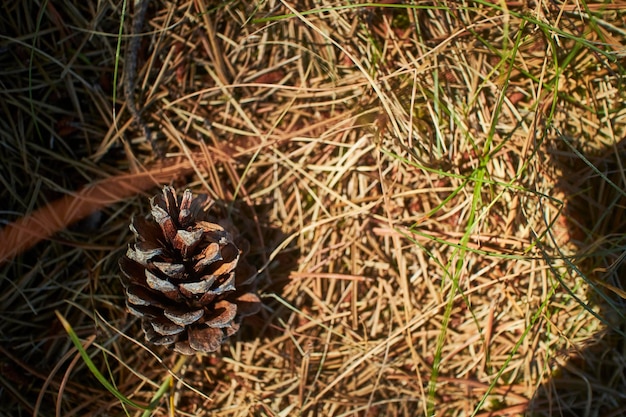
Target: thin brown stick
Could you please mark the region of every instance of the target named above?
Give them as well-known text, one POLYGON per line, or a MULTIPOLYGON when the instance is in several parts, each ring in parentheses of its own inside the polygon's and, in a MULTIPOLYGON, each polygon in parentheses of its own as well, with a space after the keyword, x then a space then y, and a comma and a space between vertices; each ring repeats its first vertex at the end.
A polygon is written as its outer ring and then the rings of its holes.
POLYGON ((152 138, 152 134, 141 113, 138 109, 134 94, 136 83, 136 76, 138 56, 141 43, 140 33, 143 27, 149 1, 143 0, 135 3, 136 7, 135 14, 133 18, 131 38, 128 50, 128 54, 125 65, 124 92, 128 109, 137 125, 143 130, 146 139, 150 144, 153 150, 157 156, 161 157, 162 155, 152 138))
POLYGON ((4 243, 0 248, 0 264, 5 262, 33 246, 40 241, 46 239, 75 222, 84 218, 96 211, 154 186, 169 182, 174 178, 190 173, 192 169, 189 160, 184 160, 167 166, 161 165, 145 172, 115 176, 89 185, 72 195, 67 195, 28 215, 17 220, 0 231, 0 240, 4 243))

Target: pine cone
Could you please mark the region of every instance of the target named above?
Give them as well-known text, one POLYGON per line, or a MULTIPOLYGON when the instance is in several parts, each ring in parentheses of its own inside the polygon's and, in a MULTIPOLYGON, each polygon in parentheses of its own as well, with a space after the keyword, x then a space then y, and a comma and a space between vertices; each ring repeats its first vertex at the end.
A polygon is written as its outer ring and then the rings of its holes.
POLYGON ((119 262, 123 275, 122 280, 126 290, 126 304, 131 313, 141 318, 142 327, 147 340, 157 345, 165 345, 183 354, 206 353, 216 351, 227 338, 238 330, 243 317, 257 313, 261 307, 261 302, 255 291, 256 271, 249 266, 243 257, 248 242, 242 240, 236 245, 233 235, 237 231, 227 222, 223 221, 218 224, 208 213, 211 203, 205 195, 194 198, 189 189, 180 198, 172 187, 165 186, 162 194, 151 198, 151 220, 135 217, 129 226, 136 237, 136 243, 129 245, 127 253, 119 262))

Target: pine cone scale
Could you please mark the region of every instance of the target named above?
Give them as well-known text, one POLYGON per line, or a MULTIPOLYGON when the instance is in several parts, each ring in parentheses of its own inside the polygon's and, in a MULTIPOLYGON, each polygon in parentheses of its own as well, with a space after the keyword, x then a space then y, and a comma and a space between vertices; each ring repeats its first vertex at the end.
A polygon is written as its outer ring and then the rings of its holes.
POLYGON ((229 326, 235 317, 237 310, 237 306, 225 300, 221 300, 215 304, 214 314, 211 320, 206 321, 205 324, 210 327, 221 328, 229 326))
POLYGON ((186 327, 178 325, 167 319, 161 317, 157 317, 150 321, 154 331, 161 335, 166 336, 173 336, 183 332, 186 327))
POLYGON ((143 218, 139 217, 134 217, 131 222, 130 227, 131 231, 136 235, 140 235, 144 237, 146 241, 156 241, 161 232, 161 230, 159 226, 153 222, 149 222, 143 218))
POLYGON ((223 333, 220 329, 207 327, 205 328, 191 328, 189 331, 189 345, 193 350, 200 351, 216 351, 222 343, 223 333))
POLYGON ((177 293, 177 287, 169 281, 165 279, 161 279, 154 274, 148 270, 145 270, 146 283, 150 288, 160 292, 166 295, 170 293, 177 293))
POLYGON ((183 264, 176 264, 164 262, 156 262, 156 261, 152 263, 156 268, 164 274, 170 279, 180 280, 184 279, 185 267, 183 264))
POLYGON ((157 205, 153 205, 152 210, 152 215, 157 223, 158 223, 165 237, 170 241, 174 239, 176 235, 177 231, 176 225, 175 225, 173 220, 166 210, 157 205))
POLYGON ((161 309, 157 308, 150 305, 134 304, 127 299, 127 307, 130 313, 137 317, 142 317, 140 318, 149 317, 153 318, 159 316, 161 309))
POLYGON ((165 309, 164 312, 165 317, 170 320, 175 324, 182 326, 186 326, 196 322, 201 319, 204 315, 204 310, 202 309, 189 311, 181 310, 165 309))
POLYGON ((126 255, 128 258, 140 264, 144 264, 150 260, 160 256, 163 252, 161 248, 144 248, 145 245, 137 245, 134 250, 126 255))

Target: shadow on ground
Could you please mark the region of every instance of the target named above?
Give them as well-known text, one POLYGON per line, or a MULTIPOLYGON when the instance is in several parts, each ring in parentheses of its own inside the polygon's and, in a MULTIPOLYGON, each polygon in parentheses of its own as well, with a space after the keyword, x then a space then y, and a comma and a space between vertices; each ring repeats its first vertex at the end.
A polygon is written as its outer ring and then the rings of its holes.
POLYGON ((565 211, 570 237, 577 244, 578 252, 569 276, 573 282, 587 281, 589 285, 587 304, 596 312, 604 330, 585 346, 569 352, 563 352, 564 360, 559 358, 559 364, 549 380, 538 389, 526 412, 527 416, 605 417, 626 415, 626 348, 625 344, 626 322, 626 303, 624 298, 626 286, 626 265, 624 258, 626 243, 626 218, 623 213, 626 208, 626 140, 597 155, 583 155, 574 151, 567 137, 561 137, 564 148, 555 159, 564 174, 558 187, 566 194, 565 211), (562 155, 572 155, 569 159, 562 155))

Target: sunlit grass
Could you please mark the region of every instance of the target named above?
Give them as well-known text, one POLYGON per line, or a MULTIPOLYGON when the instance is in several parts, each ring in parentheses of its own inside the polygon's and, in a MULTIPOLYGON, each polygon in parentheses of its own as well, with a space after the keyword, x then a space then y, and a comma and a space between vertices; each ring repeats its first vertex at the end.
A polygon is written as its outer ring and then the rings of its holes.
POLYGON ((440 2, 433 4, 242 2, 152 2, 142 31, 134 93, 142 115, 164 157, 156 156, 127 107, 123 86, 133 2, 85 4, 68 1, 43 5, 34 16, 28 2, 10 9, 0 20, 2 67, 0 147, 4 233, 19 225, 32 232, 4 251, 2 270, 2 386, 6 388, 8 412, 65 415, 326 415, 483 416, 583 414, 589 407, 607 416, 624 406, 623 352, 615 348, 624 332, 623 252, 625 247, 623 143, 626 118, 622 88, 623 12, 617 3, 538 3, 533 8, 513 2, 440 2), (213 356, 190 358, 185 362, 158 347, 144 346, 139 327, 125 311, 116 263, 130 238, 128 225, 131 215, 146 215, 151 183, 169 183, 211 195, 251 243, 250 258, 261 271, 264 311, 248 320, 240 333, 213 356))

